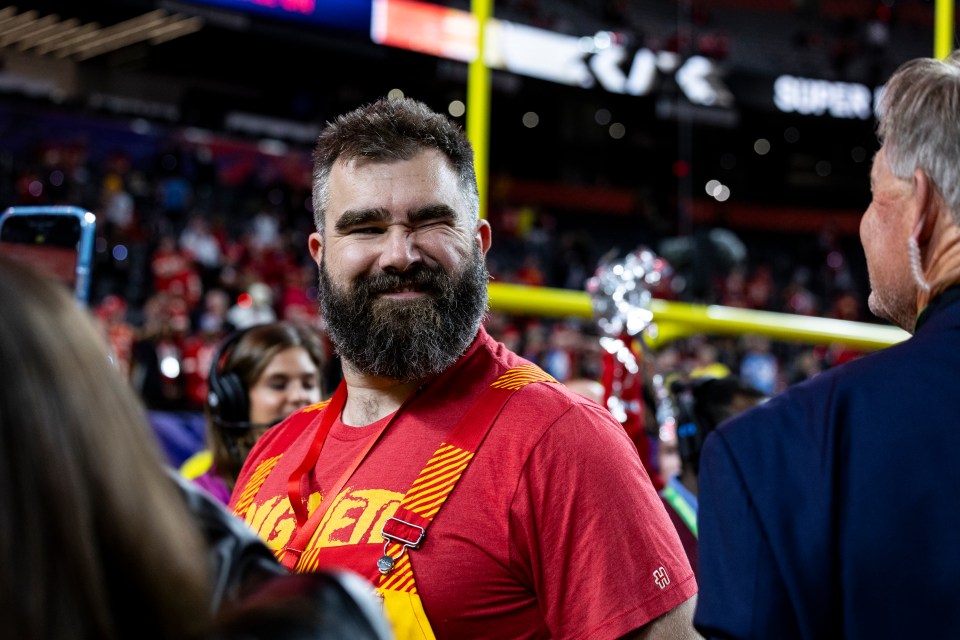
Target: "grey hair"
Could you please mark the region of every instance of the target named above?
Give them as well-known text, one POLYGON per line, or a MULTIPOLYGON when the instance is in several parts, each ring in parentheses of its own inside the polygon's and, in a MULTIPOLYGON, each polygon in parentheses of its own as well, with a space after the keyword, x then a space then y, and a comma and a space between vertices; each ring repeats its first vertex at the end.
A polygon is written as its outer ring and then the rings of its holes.
POLYGON ((889 168, 894 175, 903 179, 910 179, 918 167, 931 180, 949 208, 955 221, 960 225, 960 181, 956 178, 960 163, 960 49, 945 59, 919 58, 908 61, 897 69, 885 86, 878 108, 878 133, 889 168))
POLYGON ((319 135, 313 154, 313 209, 316 228, 322 234, 324 230, 324 219, 329 200, 329 180, 332 167, 338 159, 364 159, 376 161, 409 160, 425 149, 437 149, 448 159, 458 176, 460 187, 470 215, 479 217, 479 197, 475 171, 472 146, 457 123, 445 116, 435 112, 422 102, 409 98, 392 99, 382 98, 377 101, 360 107, 335 119, 319 135))

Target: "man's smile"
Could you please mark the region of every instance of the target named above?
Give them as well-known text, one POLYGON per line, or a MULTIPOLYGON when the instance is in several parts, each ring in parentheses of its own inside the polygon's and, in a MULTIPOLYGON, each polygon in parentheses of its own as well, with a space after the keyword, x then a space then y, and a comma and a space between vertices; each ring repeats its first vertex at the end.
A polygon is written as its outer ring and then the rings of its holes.
POLYGON ((391 291, 387 291, 380 293, 381 297, 400 300, 407 299, 413 299, 422 297, 426 295, 426 292, 412 287, 405 287, 391 291))

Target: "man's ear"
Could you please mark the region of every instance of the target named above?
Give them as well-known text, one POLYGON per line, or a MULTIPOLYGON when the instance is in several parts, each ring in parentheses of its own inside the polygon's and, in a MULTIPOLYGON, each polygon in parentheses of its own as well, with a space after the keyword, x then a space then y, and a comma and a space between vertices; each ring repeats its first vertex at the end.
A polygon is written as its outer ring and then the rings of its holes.
POLYGON ((312 232, 308 238, 308 246, 310 254, 318 266, 320 265, 323 253, 323 239, 319 232, 312 232))
POLYGON ((490 249, 492 242, 492 231, 489 222, 485 219, 479 219, 477 227, 477 238, 482 252, 485 256, 490 249))

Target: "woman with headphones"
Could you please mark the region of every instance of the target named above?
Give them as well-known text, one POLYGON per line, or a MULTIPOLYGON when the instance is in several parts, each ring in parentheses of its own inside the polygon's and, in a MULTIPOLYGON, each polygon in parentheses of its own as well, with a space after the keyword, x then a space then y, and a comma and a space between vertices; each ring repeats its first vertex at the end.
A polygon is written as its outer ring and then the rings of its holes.
POLYGON ((181 467, 182 474, 204 488, 224 504, 228 502, 237 476, 253 445, 266 430, 297 410, 321 401, 321 374, 325 360, 321 338, 317 331, 309 327, 282 321, 258 325, 239 331, 226 338, 212 360, 208 381, 207 414, 207 435, 208 449, 192 456, 181 467))

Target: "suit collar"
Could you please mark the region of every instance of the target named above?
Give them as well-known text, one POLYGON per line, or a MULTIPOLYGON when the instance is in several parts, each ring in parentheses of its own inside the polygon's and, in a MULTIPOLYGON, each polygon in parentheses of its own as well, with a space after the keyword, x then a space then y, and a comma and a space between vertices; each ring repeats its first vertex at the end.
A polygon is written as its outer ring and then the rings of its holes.
POLYGON ((955 285, 947 289, 937 296, 923 309, 919 315, 915 326, 914 333, 920 330, 922 326, 928 323, 932 317, 941 310, 960 302, 960 285, 955 285))

